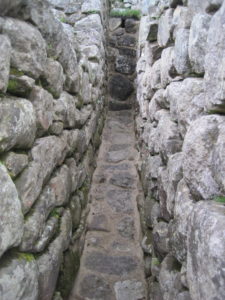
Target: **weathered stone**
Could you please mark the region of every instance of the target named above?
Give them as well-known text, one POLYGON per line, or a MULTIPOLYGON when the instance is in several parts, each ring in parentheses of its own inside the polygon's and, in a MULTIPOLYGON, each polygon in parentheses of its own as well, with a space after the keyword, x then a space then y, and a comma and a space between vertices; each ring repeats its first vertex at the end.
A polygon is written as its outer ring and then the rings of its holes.
POLYGON ((109 27, 110 31, 114 31, 121 26, 122 21, 121 18, 110 18, 109 21, 109 27))
POLYGON ((223 57, 225 41, 225 35, 223 31, 224 18, 225 12, 225 3, 223 3, 221 9, 212 17, 208 33, 207 42, 207 47, 205 61, 205 80, 206 102, 206 109, 210 110, 213 107, 218 106, 222 108, 222 113, 224 110, 224 99, 225 91, 223 82, 224 72, 224 59, 223 57))
POLYGON ((22 154, 13 152, 10 152, 3 156, 3 157, 1 160, 2 162, 6 167, 11 177, 14 178, 24 170, 24 169, 28 164, 28 157, 26 154, 22 154))
POLYGON ((73 230, 77 229, 79 226, 81 217, 81 213, 82 209, 81 207, 80 198, 77 196, 73 196, 71 200, 70 201, 69 206, 71 214, 72 220, 72 226, 73 230))
POLYGON ((157 111, 161 110, 161 108, 156 101, 156 97, 158 97, 158 93, 156 92, 151 100, 149 104, 148 111, 148 115, 151 122, 154 122, 155 120, 155 115, 157 111))
POLYGON ((47 90, 54 96, 52 97, 58 98, 63 90, 63 86, 65 81, 65 77, 63 71, 63 69, 60 63, 50 58, 47 61, 47 63, 44 72, 44 81, 45 79, 44 85, 47 90))
POLYGON ((18 253, 16 254, 8 255, 1 261, 0 266, 0 284, 1 288, 0 292, 0 296, 2 300, 16 299, 21 300, 37 300, 39 295, 38 284, 38 270, 36 262, 33 256, 29 254, 18 253))
POLYGON ((0 152, 6 151, 14 147, 20 149, 26 149, 31 147, 34 141, 36 132, 36 122, 35 113, 32 105, 29 101, 22 99, 16 98, 12 98, 4 97, 0 102, 0 152))
POLYGON ((40 252, 44 251, 49 243, 57 232, 58 229, 59 215, 56 214, 56 216, 50 217, 48 221, 46 223, 42 233, 40 237, 36 243, 33 247, 33 252, 40 252))
POLYGON ((189 9, 187 7, 181 6, 177 6, 175 10, 174 9, 173 20, 173 38, 176 39, 176 34, 179 29, 190 29, 193 16, 189 9))
POLYGON ((152 54, 152 62, 154 62, 160 59, 161 57, 162 52, 163 48, 159 46, 157 42, 153 42, 155 43, 150 43, 149 48, 150 46, 150 50, 152 54))
POLYGON ((80 114, 77 108, 76 107, 76 98, 66 92, 64 92, 60 95, 60 99, 54 100, 54 121, 59 121, 63 122, 64 126, 64 128, 72 128, 77 127, 80 119, 80 114))
POLYGON ((56 122, 53 122, 51 126, 50 125, 49 130, 50 134, 57 135, 55 136, 60 136, 62 134, 63 130, 63 122, 58 121, 60 122, 54 121, 56 122))
POLYGON ((112 300, 111 293, 112 295, 112 291, 108 282, 103 279, 102 277, 92 274, 88 274, 82 279, 80 293, 83 297, 93 298, 101 300, 107 299, 112 300))
POLYGON ((174 59, 175 61, 174 47, 169 47, 165 49, 164 49, 162 53, 161 60, 161 84, 164 89, 176 76, 177 74, 175 67, 174 59))
POLYGON ((188 240, 187 245, 188 249, 187 268, 187 276, 191 298, 196 299, 204 298, 209 299, 217 298, 222 300, 225 296, 225 292, 223 288, 225 281, 224 271, 223 266, 225 265, 224 256, 224 250, 225 244, 224 237, 225 219, 224 217, 225 209, 223 205, 218 203, 200 202, 195 206, 188 223, 188 240))
POLYGON ((101 2, 101 0, 84 0, 82 5, 81 8, 81 12, 84 13, 89 13, 90 11, 94 11, 96 14, 96 12, 100 12, 102 7, 101 2))
POLYGON ((69 170, 67 166, 63 165, 55 175, 45 187, 42 192, 34 207, 34 211, 31 215, 27 217, 24 227, 24 233, 21 245, 20 246, 21 251, 29 251, 36 252, 35 245, 40 237, 44 229, 45 222, 49 214, 55 207, 64 205, 68 203, 71 189, 71 183, 69 170))
POLYGON ((133 74, 135 72, 136 64, 135 59, 129 56, 119 55, 116 58, 116 63, 115 70, 120 73, 125 74, 133 74))
POLYGON ((152 89, 155 90, 160 89, 162 88, 161 81, 161 59, 158 60, 154 63, 152 67, 149 75, 150 79, 150 84, 152 89))
POLYGON ((127 33, 136 33, 138 28, 138 24, 137 21, 133 20, 135 19, 129 19, 129 18, 125 20, 125 29, 127 33))
POLYGON ((170 234, 171 240, 170 238, 171 251, 174 256, 178 259, 178 261, 182 262, 186 261, 187 249, 187 234, 189 219, 191 213, 194 206, 194 201, 190 193, 190 191, 183 178, 179 183, 177 187, 177 191, 175 199, 174 216, 175 221, 172 225, 170 229, 170 234))
POLYGON ((121 172, 119 173, 114 173, 110 179, 109 182, 110 184, 125 188, 130 188, 128 189, 134 188, 135 177, 128 172, 121 172))
POLYGON ((98 272, 103 274, 118 275, 122 276, 123 274, 127 274, 131 272, 136 269, 137 265, 137 262, 135 258, 130 256, 112 256, 108 255, 98 252, 92 252, 86 257, 85 264, 86 268, 90 270, 98 272))
POLYGON ((145 201, 145 217, 146 223, 149 228, 153 228, 158 222, 161 216, 159 203, 153 200, 154 199, 148 199, 148 197, 145 201))
POLYGON ((13 95, 20 97, 29 98, 29 96, 35 84, 35 80, 25 75, 21 76, 18 76, 10 75, 8 86, 7 88, 7 92, 13 95))
POLYGON ((116 300, 131 300, 146 299, 145 294, 145 289, 142 282, 141 281, 133 280, 127 280, 125 281, 119 281, 114 284, 114 288, 116 296, 116 300))
POLYGON ((162 258, 170 251, 169 244, 169 231, 168 224, 162 221, 160 222, 154 226, 153 233, 153 240, 154 252, 158 257, 162 258))
POLYGON ((203 113, 205 101, 204 98, 204 94, 200 94, 203 92, 203 80, 199 78, 188 78, 181 82, 176 82, 172 83, 167 87, 166 92, 166 96, 170 104, 170 109, 172 120, 178 121, 178 125, 180 132, 183 138, 185 135, 187 130, 192 122, 198 118, 203 113))
POLYGON ((182 286, 180 280, 180 273, 179 275, 180 266, 179 264, 174 257, 169 254, 162 262, 159 277, 159 281, 161 290, 163 295, 163 299, 167 300, 172 299, 176 299, 177 295, 182 291, 182 286))
POLYGON ((155 153, 160 152, 164 160, 167 160, 169 156, 181 150, 182 143, 178 129, 178 127, 176 123, 172 121, 169 112, 165 110, 161 110, 157 112, 157 113, 159 120, 154 139, 155 146, 155 153))
POLYGON ((65 149, 66 149, 66 145, 63 140, 57 137, 53 136, 37 139, 35 145, 31 151, 31 156, 33 160, 29 165, 18 178, 15 182, 22 204, 23 211, 28 212, 31 207, 38 197, 42 189, 43 184, 45 184, 49 178, 53 170, 56 166, 62 162, 65 149))
POLYGON ((155 100, 158 105, 163 109, 169 109, 170 105, 169 101, 166 96, 165 94, 165 90, 163 89, 161 89, 157 91, 154 95, 155 100))
POLYGON ((172 30, 172 25, 173 9, 169 9, 164 12, 164 14, 160 17, 159 21, 158 30, 158 43, 160 47, 167 47, 171 40, 172 30))
POLYGON ((46 39, 48 44, 48 48, 49 56, 56 57, 61 64, 64 70, 66 76, 65 89, 72 93, 76 93, 79 89, 77 57, 74 47, 75 47, 75 40, 73 36, 74 29, 70 25, 59 22, 52 12, 49 8, 49 3, 46 1, 37 0, 39 1, 30 1, 26 3, 27 9, 28 18, 37 26, 46 39))
POLYGON ((62 260, 62 256, 64 251, 68 248, 71 237, 71 231, 72 227, 71 216, 68 210, 65 211, 61 219, 60 229, 60 233, 58 237, 51 243, 47 251, 42 255, 38 257, 37 262, 39 273, 38 283, 39 285, 39 298, 45 300, 51 300, 53 296, 55 289, 60 267, 62 260))
POLYGON ((102 231, 109 232, 108 220, 106 216, 102 214, 95 214, 91 219, 88 224, 88 230, 91 231, 102 231))
POLYGON ((135 229, 134 226, 134 221, 132 217, 128 216, 126 216, 118 223, 117 228, 118 231, 121 236, 125 238, 132 239, 134 238, 135 229))
POLYGON ((0 163, 0 178, 1 198, 0 196, 1 204, 0 231, 0 257, 8 248, 18 246, 21 240, 23 233, 23 217, 21 209, 21 206, 15 186, 7 172, 6 168, 0 163))
POLYGON ((0 15, 4 16, 10 12, 14 10, 18 9, 19 5, 21 4, 22 0, 1 0, 0 3, 0 15))
POLYGON ((160 286, 158 282, 152 281, 151 283, 150 281, 149 287, 150 293, 149 297, 150 295, 150 300, 162 300, 163 298, 162 292, 161 291, 160 286))
POLYGON ((121 75, 115 75, 111 77, 109 81, 109 92, 111 96, 112 97, 119 100, 123 101, 127 99, 132 93, 134 89, 133 86, 133 85, 130 80, 121 75))
POLYGON ((187 291, 183 291, 185 292, 182 292, 178 294, 176 299, 179 300, 191 300, 191 297, 189 292, 187 291))
POLYGON ((135 47, 136 45, 136 41, 135 37, 134 37, 131 35, 124 35, 122 36, 117 39, 118 45, 118 46, 123 47, 135 47))
POLYGON ((39 137, 46 133, 51 125, 53 120, 53 98, 51 94, 50 94, 45 90, 37 86, 35 86, 32 91, 30 95, 30 99, 35 109, 36 115, 36 117, 37 133, 39 137))
POLYGON ((32 77, 37 78, 43 73, 47 58, 45 42, 40 33, 35 27, 29 24, 22 21, 10 18, 5 18, 1 25, 0 25, 2 33, 8 35, 11 42, 12 47, 11 58, 11 64, 12 66, 25 72, 32 75, 32 77))
POLYGON ((214 12, 222 5, 223 1, 224 0, 208 0, 204 1, 198 0, 188 0, 188 6, 190 10, 191 10, 193 14, 195 14, 199 12, 214 12))
MULTIPOLYGON (((0 35, 0 50, 1 54, 0 63, 1 67, 0 78, 0 91, 1 91, 5 92, 7 88, 8 84, 9 75, 10 67, 11 48, 11 44, 9 39, 8 37, 4 35, 0 35)), ((0 6, 0 10, 2 13, 2 10, 0 6)), ((1 2, 0 4, 1 6, 1 2)))
POLYGON ((220 187, 218 185, 212 172, 211 166, 212 162, 212 153, 213 147, 217 139, 219 132, 218 124, 224 120, 224 118, 219 116, 203 116, 198 119, 192 123, 186 135, 184 140, 183 151, 184 155, 183 164, 183 171, 185 180, 190 188, 191 192, 196 199, 209 199, 219 194, 220 187))
POLYGON ((195 73, 199 74, 203 74, 204 72, 204 68, 205 58, 207 46, 207 37, 211 18, 209 15, 205 14, 197 14, 193 19, 191 26, 189 40, 189 55, 192 68, 195 73))
POLYGON ((174 65, 176 70, 178 74, 184 75, 189 73, 191 69, 188 51, 189 43, 189 35, 190 31, 187 29, 179 29, 176 34, 175 46, 174 51, 174 65))
POLYGON ((111 189, 113 190, 109 190, 107 194, 107 199, 106 199, 108 203, 113 210, 117 212, 131 212, 133 209, 130 202, 131 192, 126 190, 118 189, 111 189))
POLYGON ((173 216, 174 210, 174 205, 178 182, 182 179, 183 175, 183 171, 182 167, 183 161, 183 156, 182 152, 171 155, 168 161, 167 169, 168 171, 168 177, 167 196, 167 204, 166 202, 167 209, 170 215, 173 216))

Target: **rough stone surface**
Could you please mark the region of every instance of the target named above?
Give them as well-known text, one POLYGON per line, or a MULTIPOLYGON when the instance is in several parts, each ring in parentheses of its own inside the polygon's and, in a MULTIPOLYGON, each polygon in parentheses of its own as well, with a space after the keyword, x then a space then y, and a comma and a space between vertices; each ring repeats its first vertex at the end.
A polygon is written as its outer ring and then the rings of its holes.
POLYGON ((13 147, 20 149, 26 149, 31 147, 34 141, 36 132, 36 119, 34 109, 32 105, 28 100, 16 98, 8 97, 4 97, 0 102, 0 152, 9 150, 13 147))
POLYGON ((8 152, 7 154, 3 156, 2 161, 2 162, 6 167, 11 177, 14 178, 24 170, 24 169, 28 164, 28 157, 27 155, 13 152, 8 152))
POLYGON ((144 299, 145 295, 145 291, 142 282, 137 281, 133 280, 128 280, 126 281, 121 282, 123 281, 118 282, 114 285, 114 289, 116 294, 116 300, 133 300, 144 299))
POLYGON ((54 168, 61 162, 63 154, 65 150, 66 145, 60 138, 52 136, 53 137, 46 137, 38 139, 35 144, 31 151, 32 161, 29 165, 18 178, 15 183, 22 203, 23 211, 28 212, 28 211, 38 197, 42 189, 43 184, 48 180, 54 168))
POLYGON ((10 18, 6 18, 0 25, 2 33, 8 35, 11 42, 12 47, 11 58, 11 62, 12 66, 25 72, 32 75, 32 77, 37 78, 43 73, 45 64, 47 59, 46 46, 45 42, 40 33, 35 27, 25 22, 10 18))
POLYGON ((37 132, 38 136, 41 136, 48 131, 49 127, 52 125, 53 117, 53 98, 51 94, 50 94, 45 90, 39 87, 34 87, 30 95, 30 99, 34 107, 36 114, 36 120, 37 132))
POLYGON ((192 298, 197 299, 204 297, 212 300, 215 296, 218 299, 223 299, 225 295, 223 287, 225 278, 223 269, 224 261, 223 248, 224 250, 224 206, 220 204, 199 202, 195 207, 191 215, 190 222, 188 225, 188 247, 187 270, 187 277, 190 288, 190 294, 192 298), (206 288, 205 283, 207 283, 207 287, 211 288, 206 288))
POLYGON ((158 40, 159 46, 164 47, 166 47, 169 43, 171 40, 172 27, 172 23, 173 9, 169 9, 164 12, 164 14, 160 17, 159 21, 158 30, 158 40))
POLYGON ((43 75, 46 81, 45 83, 46 87, 49 91, 54 97, 58 98, 63 90, 63 86, 65 81, 65 77, 63 71, 63 69, 60 63, 52 59, 48 59, 47 62, 46 67, 44 71, 44 75, 43 75))
POLYGON ((6 168, 0 163, 0 168, 1 172, 0 173, 1 201, 2 209, 1 207, 0 229, 1 227, 0 248, 0 257, 8 248, 18 246, 21 240, 23 233, 23 218, 20 201, 15 186, 7 172, 6 168))
POLYGON ((1 91, 5 92, 7 88, 8 84, 9 75, 10 67, 11 46, 11 45, 10 41, 8 37, 4 35, 0 35, 0 51, 2 54, 1 53, 0 63, 1 67, 0 71, 0 91, 1 91))
POLYGON ((61 220, 60 229, 60 234, 50 245, 47 252, 42 255, 37 259, 37 263, 39 270, 38 285, 39 283, 39 297, 44 300, 48 300, 52 299, 55 288, 60 266, 62 259, 63 252, 68 248, 71 234, 72 224, 71 220, 71 216, 68 210, 64 212, 61 220))
POLYGON ((23 254, 17 253, 19 254, 10 255, 3 260, 0 264, 0 284, 1 288, 0 292, 0 296, 2 300, 14 299, 23 300, 37 300, 39 295, 38 294, 38 270, 36 262, 33 256, 28 254, 23 254))
POLYGON ((221 8, 212 18, 209 28, 207 40, 207 47, 205 61, 205 79, 206 101, 207 99, 206 107, 209 111, 213 106, 222 106, 223 109, 224 102, 223 100, 224 98, 224 91, 223 80, 222 80, 224 72, 224 62, 223 58, 224 46, 225 35, 223 29, 223 24, 225 9, 225 4, 224 2, 221 8), (219 31, 221 33, 219 36, 219 31))
POLYGON ((174 65, 178 73, 182 75, 187 73, 190 72, 190 64, 188 51, 189 43, 189 30, 187 29, 179 29, 176 34, 175 46, 174 51, 174 65))
POLYGON ((36 203, 33 209, 34 212, 28 217, 24 225, 24 233, 21 245, 20 246, 21 251, 29 252, 27 251, 36 252, 36 248, 35 246, 39 239, 43 231, 45 226, 45 222, 50 213, 55 207, 60 206, 67 204, 70 195, 71 187, 70 175, 69 170, 67 166, 63 165, 57 173, 51 178, 50 182, 46 185, 36 203))
POLYGON ((210 23, 211 17, 206 14, 197 14, 193 19, 191 26, 189 40, 189 56, 193 71, 198 74, 202 74, 204 73, 204 69, 205 57, 207 46, 207 37, 210 23))

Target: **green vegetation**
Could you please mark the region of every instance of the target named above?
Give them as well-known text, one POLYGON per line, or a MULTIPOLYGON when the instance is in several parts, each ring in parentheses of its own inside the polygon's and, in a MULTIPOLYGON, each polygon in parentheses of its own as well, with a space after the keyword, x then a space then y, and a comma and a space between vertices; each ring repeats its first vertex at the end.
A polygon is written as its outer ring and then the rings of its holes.
POLYGON ((15 68, 11 68, 10 71, 10 75, 20 76, 24 76, 22 75, 26 74, 22 71, 15 68))
POLYGON ((96 10, 91 10, 83 13, 87 15, 94 14, 100 14, 100 11, 96 10))
POLYGON ((17 94, 18 88, 19 88, 18 81, 15 79, 10 79, 8 83, 7 91, 13 94, 17 94))
POLYGON ((60 215, 57 208, 55 208, 55 210, 54 208, 50 214, 50 217, 54 217, 58 219, 60 218, 60 215))
POLYGON ((62 17, 58 20, 60 20, 60 22, 64 23, 68 23, 67 19, 64 17, 62 17))
POLYGON ((218 196, 214 198, 214 202, 215 201, 219 203, 225 203, 225 197, 221 196, 218 196))
POLYGON ((29 253, 18 253, 18 258, 21 260, 26 260, 28 262, 33 262, 31 261, 35 260, 34 255, 29 253))
POLYGON ((160 264, 160 262, 157 257, 153 257, 152 260, 152 265, 157 266, 161 265, 160 264))
POLYGON ((141 17, 141 13, 140 10, 137 10, 128 9, 124 10, 113 10, 110 12, 110 16, 113 17, 130 18, 138 19, 138 21, 141 17))

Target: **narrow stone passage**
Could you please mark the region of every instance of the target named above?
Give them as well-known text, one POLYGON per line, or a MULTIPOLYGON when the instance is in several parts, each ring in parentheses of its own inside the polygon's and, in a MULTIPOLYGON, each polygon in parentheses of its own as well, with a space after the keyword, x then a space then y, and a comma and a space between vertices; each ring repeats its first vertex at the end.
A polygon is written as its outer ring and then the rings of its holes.
POLYGON ((121 111, 109 112, 106 121, 103 133, 103 137, 97 161, 97 167, 94 174, 92 186, 89 194, 90 210, 87 222, 87 230, 83 254, 81 260, 80 269, 71 295, 70 300, 92 299, 101 300, 142 300, 147 299, 144 269, 143 254, 140 244, 141 236, 140 219, 137 204, 138 195, 142 192, 136 167, 138 160, 138 153, 135 147, 134 120, 132 112, 127 110, 121 111))

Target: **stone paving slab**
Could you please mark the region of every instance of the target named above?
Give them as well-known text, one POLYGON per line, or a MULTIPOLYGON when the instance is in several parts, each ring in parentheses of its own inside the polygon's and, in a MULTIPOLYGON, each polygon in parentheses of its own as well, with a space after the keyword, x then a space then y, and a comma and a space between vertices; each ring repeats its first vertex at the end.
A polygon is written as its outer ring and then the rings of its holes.
POLYGON ((144 271, 143 253, 140 244, 141 239, 140 218, 137 206, 137 200, 140 190, 140 183, 136 168, 138 161, 138 153, 135 147, 134 122, 132 111, 121 111, 119 112, 109 112, 103 133, 103 138, 97 162, 97 167, 94 174, 92 185, 89 195, 89 201, 90 211, 87 222, 87 230, 84 249, 81 261, 80 269, 69 300, 147 300, 146 285, 144 271))

